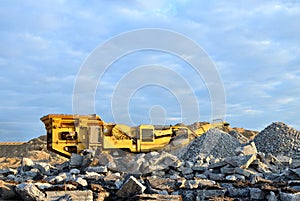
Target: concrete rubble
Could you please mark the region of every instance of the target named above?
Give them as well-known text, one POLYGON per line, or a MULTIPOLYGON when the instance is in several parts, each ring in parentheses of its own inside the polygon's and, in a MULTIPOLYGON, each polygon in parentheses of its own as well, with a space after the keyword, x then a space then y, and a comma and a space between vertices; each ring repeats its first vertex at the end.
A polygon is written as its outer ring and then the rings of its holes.
POLYGON ((295 149, 297 145, 298 131, 279 123, 273 123, 257 135, 254 139, 243 143, 232 135, 216 129, 211 130, 197 138, 186 147, 177 152, 168 153, 163 151, 140 154, 130 154, 120 157, 115 157, 104 153, 94 156, 88 153, 82 154, 73 154, 69 161, 53 164, 27 158, 20 158, 19 166, 14 168, 0 168, 0 200, 67 200, 92 200, 96 201, 105 200, 153 200, 184 201, 195 200, 199 201, 206 200, 254 200, 285 201, 300 200, 300 165, 293 163, 298 153, 295 149), (285 143, 291 143, 290 151, 279 136, 283 135, 283 131, 286 137, 285 143), (274 145, 272 149, 268 138, 272 134, 270 138, 274 145))

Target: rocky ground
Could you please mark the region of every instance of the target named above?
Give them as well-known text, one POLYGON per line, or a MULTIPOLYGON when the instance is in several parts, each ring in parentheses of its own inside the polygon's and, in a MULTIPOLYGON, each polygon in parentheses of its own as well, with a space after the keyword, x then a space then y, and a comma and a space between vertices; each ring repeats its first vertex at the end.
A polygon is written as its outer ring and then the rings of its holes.
POLYGON ((69 161, 49 152, 45 148, 45 137, 40 137, 20 145, 0 145, 0 200, 147 200, 252 200, 287 201, 300 200, 300 191, 299 136, 299 132, 283 123, 277 122, 271 124, 259 133, 242 129, 212 129, 196 139, 187 146, 171 152, 152 152, 145 154, 128 154, 121 157, 103 153, 95 156, 88 152, 79 155, 74 153, 69 161))

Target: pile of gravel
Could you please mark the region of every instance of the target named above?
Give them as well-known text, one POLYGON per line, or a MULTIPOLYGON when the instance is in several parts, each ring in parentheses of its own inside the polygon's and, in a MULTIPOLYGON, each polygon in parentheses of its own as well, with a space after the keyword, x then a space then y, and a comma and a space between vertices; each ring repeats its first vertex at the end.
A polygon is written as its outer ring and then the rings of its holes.
POLYGON ((293 158, 298 158, 300 150, 300 132, 297 130, 281 122, 277 122, 273 123, 267 127, 257 135, 254 139, 254 141, 257 147, 258 151, 266 153, 271 153, 276 156, 281 155, 285 156, 289 156, 293 158))
POLYGON ((201 157, 206 157, 211 155, 216 158, 222 158, 231 156, 235 156, 235 149, 241 145, 239 141, 235 138, 228 134, 218 129, 210 129, 210 130, 199 137, 197 138, 181 151, 181 153, 177 155, 181 160, 186 161, 195 161, 201 157))

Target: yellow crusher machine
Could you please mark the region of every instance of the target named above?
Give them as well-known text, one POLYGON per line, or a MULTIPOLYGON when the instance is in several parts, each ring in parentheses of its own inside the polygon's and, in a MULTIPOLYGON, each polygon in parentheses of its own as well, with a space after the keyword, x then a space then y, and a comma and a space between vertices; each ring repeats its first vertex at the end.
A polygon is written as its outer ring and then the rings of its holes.
POLYGON ((141 152, 146 152, 163 149, 167 147, 171 148, 179 145, 182 146, 188 143, 193 139, 203 134, 211 128, 221 126, 227 126, 227 123, 220 121, 209 124, 202 125, 198 130, 192 130, 185 126, 176 125, 174 126, 166 126, 140 125, 135 127, 131 127, 122 124, 106 123, 97 115, 81 115, 59 114, 50 114, 41 118, 41 120, 45 125, 47 132, 47 149, 66 157, 70 157, 72 153, 79 153, 85 149, 105 151, 121 149, 121 150, 138 153, 141 152))

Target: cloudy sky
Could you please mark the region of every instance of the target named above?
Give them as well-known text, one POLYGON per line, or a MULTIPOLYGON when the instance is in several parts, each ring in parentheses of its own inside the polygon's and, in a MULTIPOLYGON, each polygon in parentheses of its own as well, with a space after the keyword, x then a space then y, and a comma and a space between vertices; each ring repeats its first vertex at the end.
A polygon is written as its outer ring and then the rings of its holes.
MULTIPOLYGON (((40 117, 52 113, 60 113, 72 114, 74 109, 73 99, 75 86, 82 67, 96 48, 118 36, 135 30, 153 28, 171 31, 182 35, 198 44, 212 61, 221 79, 226 97, 226 114, 224 118, 233 126, 259 130, 276 121, 283 121, 299 130, 300 86, 300 4, 295 0, 273 1, 210 1, 199 3, 199 1, 179 0, 168 1, 164 0, 114 1, 66 1, 62 0, 52 1, 10 1, 2 0, 0 8, 0 39, 1 43, 0 52, 0 131, 1 141, 26 141, 45 133, 44 125, 39 121, 40 117)), ((196 72, 189 63, 176 55, 151 49, 133 52, 115 60, 106 70, 102 77, 96 76, 97 86, 93 93, 94 101, 93 110, 86 111, 98 113, 105 121, 132 124, 150 123, 161 124, 171 124, 179 122, 190 123, 197 121, 211 121, 212 111, 212 100, 211 92, 204 76, 196 72)), ((130 44, 138 44, 139 40, 125 41, 130 44)), ((99 56, 99 63, 106 59, 99 56)), ((164 41, 158 35, 157 40, 164 41)), ((85 86, 89 85, 88 78, 85 86)))

